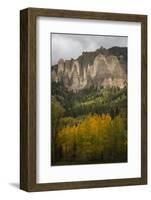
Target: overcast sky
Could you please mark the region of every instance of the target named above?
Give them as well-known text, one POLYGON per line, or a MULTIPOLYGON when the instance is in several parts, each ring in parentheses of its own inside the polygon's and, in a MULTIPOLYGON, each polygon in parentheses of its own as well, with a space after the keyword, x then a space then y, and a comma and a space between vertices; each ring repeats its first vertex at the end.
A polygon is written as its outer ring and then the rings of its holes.
POLYGON ((52 41, 52 65, 56 64, 60 58, 63 58, 64 60, 74 58, 74 59, 80 56, 83 51, 93 51, 101 47, 102 46, 105 48, 109 48, 115 46, 123 47, 127 47, 127 37, 107 36, 102 36, 88 35, 68 34, 59 34, 53 33, 52 35, 51 33, 52 41))

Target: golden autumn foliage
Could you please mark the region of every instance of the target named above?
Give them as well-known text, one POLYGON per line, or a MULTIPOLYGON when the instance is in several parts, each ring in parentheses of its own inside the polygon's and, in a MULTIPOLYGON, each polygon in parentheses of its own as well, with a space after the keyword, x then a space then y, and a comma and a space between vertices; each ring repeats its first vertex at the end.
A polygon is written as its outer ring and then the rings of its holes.
POLYGON ((127 138, 124 121, 122 117, 118 116, 112 119, 109 114, 104 115, 98 115, 96 114, 92 115, 88 115, 77 123, 73 124, 73 117, 72 120, 72 124, 66 124, 57 134, 56 140, 57 148, 58 153, 59 151, 60 158, 58 162, 79 163, 89 163, 93 161, 97 163, 114 162, 121 162, 126 161, 127 157, 127 138))

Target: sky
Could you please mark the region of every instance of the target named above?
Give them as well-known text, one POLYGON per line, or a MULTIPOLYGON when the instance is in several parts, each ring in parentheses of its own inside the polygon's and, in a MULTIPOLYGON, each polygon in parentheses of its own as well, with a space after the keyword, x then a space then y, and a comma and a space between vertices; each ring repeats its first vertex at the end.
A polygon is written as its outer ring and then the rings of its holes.
POLYGON ((88 35, 72 34, 52 33, 51 36, 52 46, 51 44, 52 54, 52 65, 57 64, 59 59, 63 58, 65 60, 73 58, 75 59, 79 57, 82 53, 84 51, 94 51, 102 46, 102 47, 107 48, 109 48, 115 46, 123 47, 127 47, 127 37, 114 36, 88 35))

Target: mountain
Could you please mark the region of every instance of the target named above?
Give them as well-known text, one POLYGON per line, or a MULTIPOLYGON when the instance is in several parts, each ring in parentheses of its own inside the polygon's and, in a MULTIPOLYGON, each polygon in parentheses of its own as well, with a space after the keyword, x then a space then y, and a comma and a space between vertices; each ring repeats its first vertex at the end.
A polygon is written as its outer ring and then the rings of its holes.
POLYGON ((51 74, 52 82, 62 82, 64 87, 69 91, 77 92, 85 88, 89 88, 93 86, 97 88, 105 87, 103 88, 110 87, 115 87, 124 88, 127 78, 127 48, 125 47, 114 47, 107 49, 106 49, 102 47, 94 51, 88 52, 84 52, 76 59, 66 60, 60 59, 57 64, 52 66, 51 69, 51 74))

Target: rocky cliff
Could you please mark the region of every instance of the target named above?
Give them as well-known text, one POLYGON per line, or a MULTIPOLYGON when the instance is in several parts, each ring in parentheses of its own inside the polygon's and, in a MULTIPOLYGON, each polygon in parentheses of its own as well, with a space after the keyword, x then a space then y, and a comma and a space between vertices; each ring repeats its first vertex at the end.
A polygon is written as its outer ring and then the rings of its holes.
POLYGON ((113 47, 109 49, 106 49, 102 47, 93 52, 84 52, 76 59, 67 60, 59 59, 58 64, 51 67, 51 75, 52 81, 59 82, 60 80, 69 91, 71 90, 75 92, 80 90, 84 88, 87 88, 93 85, 98 88, 101 87, 110 87, 114 86, 117 87, 122 88, 125 86, 127 78, 127 48, 125 47, 122 48, 118 47, 113 47))

